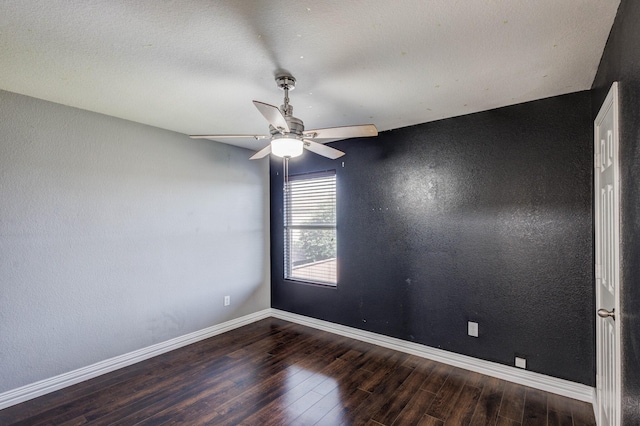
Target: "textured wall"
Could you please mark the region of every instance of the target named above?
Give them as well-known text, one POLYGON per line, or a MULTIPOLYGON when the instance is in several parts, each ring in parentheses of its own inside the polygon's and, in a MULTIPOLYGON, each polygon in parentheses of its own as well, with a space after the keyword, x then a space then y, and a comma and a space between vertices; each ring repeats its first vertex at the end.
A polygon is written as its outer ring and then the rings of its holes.
POLYGON ((621 309, 618 322, 621 326, 622 339, 623 389, 623 425, 640 424, 640 227, 640 120, 640 32, 640 2, 632 0, 623 0, 620 6, 596 76, 593 85, 593 115, 594 119, 613 81, 619 81, 620 108, 620 152, 621 204, 621 309))
MULTIPOLYGON (((513 366, 515 354, 526 356, 529 370, 590 385, 594 384, 594 340, 592 262, 592 166, 590 93, 582 92, 381 133, 378 138, 344 141, 333 144, 348 154, 335 162, 308 153, 291 164, 291 173, 337 168, 339 285, 336 290, 282 280, 282 238, 272 238, 272 306, 277 308, 513 366), (467 337, 468 320, 479 322, 480 338, 467 337)), ((282 165, 271 162, 272 236, 282 235, 282 165)))
POLYGON ((0 92, 0 289, 0 392, 22 386, 269 307, 268 238, 268 164, 248 161, 249 151, 207 141, 193 141, 186 136, 118 119, 5 92, 0 92), (223 295, 232 295, 232 307, 222 308, 223 295))

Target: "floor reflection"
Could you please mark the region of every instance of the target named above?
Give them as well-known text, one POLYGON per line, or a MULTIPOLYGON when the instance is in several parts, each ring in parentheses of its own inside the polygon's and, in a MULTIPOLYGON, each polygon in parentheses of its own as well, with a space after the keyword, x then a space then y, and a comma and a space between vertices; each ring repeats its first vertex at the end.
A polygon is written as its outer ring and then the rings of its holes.
MULTIPOLYGON (((340 406, 341 398, 338 382, 332 377, 321 372, 315 372, 297 365, 292 365, 287 370, 286 387, 287 391, 284 396, 284 404, 282 404, 282 421, 287 424, 314 424, 330 410, 335 407, 340 406)), ((340 359, 333 363, 344 363, 340 359)), ((322 370, 330 370, 330 366, 322 370)))

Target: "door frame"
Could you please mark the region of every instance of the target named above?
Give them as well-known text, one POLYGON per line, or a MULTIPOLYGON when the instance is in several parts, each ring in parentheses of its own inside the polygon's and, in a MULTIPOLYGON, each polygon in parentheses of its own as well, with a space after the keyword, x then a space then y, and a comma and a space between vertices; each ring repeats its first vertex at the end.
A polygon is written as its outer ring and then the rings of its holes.
POLYGON ((613 108, 613 133, 612 142, 613 146, 614 184, 614 205, 615 210, 614 219, 613 246, 616 250, 615 263, 617 280, 615 288, 614 306, 615 310, 615 339, 614 346, 616 354, 614 359, 615 365, 615 417, 612 424, 617 426, 621 424, 621 344, 620 321, 621 316, 620 303, 620 285, 621 281, 620 258, 620 196, 621 192, 619 162, 619 83, 614 81, 604 101, 594 122, 594 187, 593 191, 594 201, 594 228, 595 232, 594 239, 595 251, 594 272, 596 292, 596 308, 594 314, 596 322, 596 385, 594 407, 597 424, 601 419, 603 408, 600 397, 602 366, 602 358, 600 354, 603 346, 601 340, 597 321, 606 321, 597 315, 597 310, 599 309, 601 288, 599 281, 601 277, 601 267, 598 263, 600 259, 599 232, 600 221, 599 204, 600 200, 599 193, 600 180, 599 165, 600 142, 598 138, 598 128, 609 110, 613 108))

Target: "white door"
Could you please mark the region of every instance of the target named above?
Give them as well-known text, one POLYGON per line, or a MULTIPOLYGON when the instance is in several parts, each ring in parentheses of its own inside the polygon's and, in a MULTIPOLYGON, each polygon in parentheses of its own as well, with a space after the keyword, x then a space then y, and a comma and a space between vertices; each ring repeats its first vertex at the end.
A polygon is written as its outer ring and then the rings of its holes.
POLYGON ((597 375, 596 379, 597 393, 597 423, 601 426, 618 426, 620 422, 620 344, 619 325, 616 320, 620 313, 619 294, 619 196, 620 190, 618 174, 618 84, 614 82, 594 123, 595 159, 595 175, 594 196, 595 200, 596 286, 596 337, 597 375))

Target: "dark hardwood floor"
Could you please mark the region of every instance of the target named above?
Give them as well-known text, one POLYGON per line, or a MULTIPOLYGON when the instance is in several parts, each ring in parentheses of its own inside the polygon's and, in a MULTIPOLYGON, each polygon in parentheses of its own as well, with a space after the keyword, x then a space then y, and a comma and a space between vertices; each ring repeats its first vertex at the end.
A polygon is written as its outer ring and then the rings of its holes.
POLYGON ((0 425, 78 425, 82 424, 155 425, 183 424, 192 425, 415 425, 595 425, 592 405, 388 349, 279 320, 270 318, 12 407, 0 411, 0 425))

